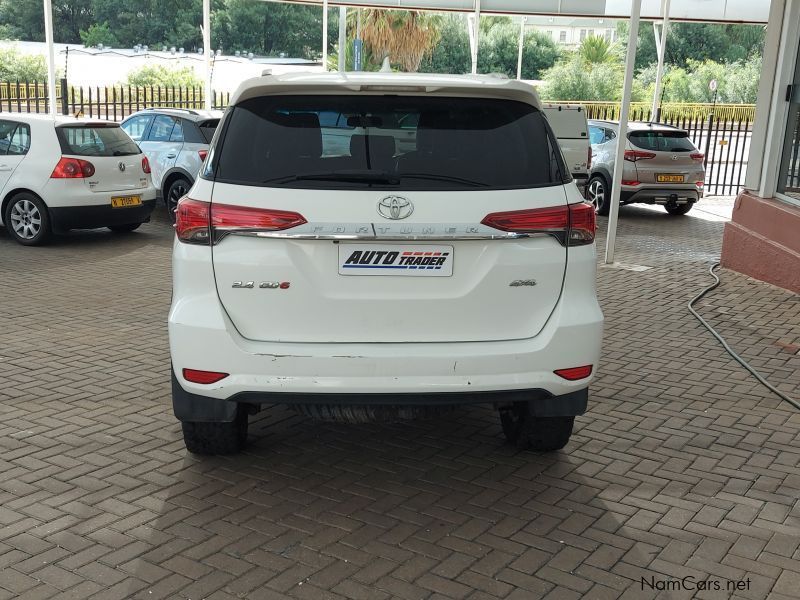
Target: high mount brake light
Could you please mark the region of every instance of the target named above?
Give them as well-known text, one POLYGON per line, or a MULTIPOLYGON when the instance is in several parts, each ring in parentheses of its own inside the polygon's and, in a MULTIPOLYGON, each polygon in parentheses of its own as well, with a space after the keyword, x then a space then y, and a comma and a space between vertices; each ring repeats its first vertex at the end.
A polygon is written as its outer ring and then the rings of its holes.
POLYGON ((624 153, 624 160, 632 162, 636 162, 640 160, 651 159, 656 158, 656 153, 638 150, 626 150, 624 153))
POLYGON ((181 242, 199 244, 217 244, 226 234, 238 231, 277 231, 291 228, 306 223, 305 217, 296 212, 204 202, 185 197, 179 201, 176 213, 176 234, 181 242))
POLYGON ((54 169, 50 177, 56 179, 91 178, 95 173, 95 167, 91 162, 81 159, 66 157, 61 157, 54 169))
POLYGON ((493 213, 486 216, 481 223, 499 230, 514 233, 543 233, 552 235, 558 239, 559 243, 566 246, 578 246, 592 243, 596 232, 596 220, 594 208, 591 204, 583 202, 574 204, 545 208, 493 213))

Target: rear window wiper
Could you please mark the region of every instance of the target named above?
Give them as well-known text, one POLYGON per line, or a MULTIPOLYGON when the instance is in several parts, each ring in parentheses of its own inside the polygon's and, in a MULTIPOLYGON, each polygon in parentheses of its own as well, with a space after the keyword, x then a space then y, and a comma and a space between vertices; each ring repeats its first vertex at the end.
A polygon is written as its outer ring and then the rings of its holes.
POLYGON ((333 181, 363 183, 378 183, 391 184, 395 185, 399 183, 399 179, 397 176, 387 172, 371 171, 346 171, 339 171, 310 173, 270 178, 262 181, 262 183, 274 183, 279 184, 304 180, 333 181))
POLYGON ((489 187, 487 183, 459 177, 440 174, 424 173, 400 173, 400 179, 407 177, 417 179, 457 183, 473 187, 489 187))

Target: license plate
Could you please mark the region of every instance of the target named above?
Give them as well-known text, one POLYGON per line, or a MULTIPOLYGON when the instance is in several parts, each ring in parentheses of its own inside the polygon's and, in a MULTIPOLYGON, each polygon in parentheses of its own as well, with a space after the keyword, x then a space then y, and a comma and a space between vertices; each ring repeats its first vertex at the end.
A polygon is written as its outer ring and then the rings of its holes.
POLYGON ((338 271, 339 275, 400 276, 452 276, 454 250, 452 246, 407 244, 402 245, 380 244, 349 244, 343 243, 338 245, 338 271))
POLYGON ((684 175, 678 174, 658 174, 656 177, 657 182, 662 183, 684 183, 684 175))
POLYGON ((141 196, 137 195, 131 196, 111 196, 111 206, 114 208, 123 208, 127 207, 138 206, 142 204, 141 196))

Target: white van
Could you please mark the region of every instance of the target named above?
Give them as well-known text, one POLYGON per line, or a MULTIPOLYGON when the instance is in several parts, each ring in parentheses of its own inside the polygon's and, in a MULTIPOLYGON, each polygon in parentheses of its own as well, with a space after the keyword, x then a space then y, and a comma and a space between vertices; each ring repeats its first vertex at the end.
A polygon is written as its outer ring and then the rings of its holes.
POLYGON ((543 103, 542 109, 557 139, 567 165, 579 188, 583 190, 587 183, 591 166, 591 148, 589 139, 586 112, 582 106, 553 104, 543 103))

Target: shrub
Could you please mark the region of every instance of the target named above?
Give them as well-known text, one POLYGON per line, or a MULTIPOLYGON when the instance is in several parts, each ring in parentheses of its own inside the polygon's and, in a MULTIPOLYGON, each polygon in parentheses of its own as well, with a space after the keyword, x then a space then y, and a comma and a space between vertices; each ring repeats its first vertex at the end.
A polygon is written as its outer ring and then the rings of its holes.
POLYGON ((163 86, 190 87, 202 85, 202 81, 190 67, 174 67, 170 68, 160 65, 148 65, 130 72, 127 78, 127 85, 139 87, 146 86, 163 86))

